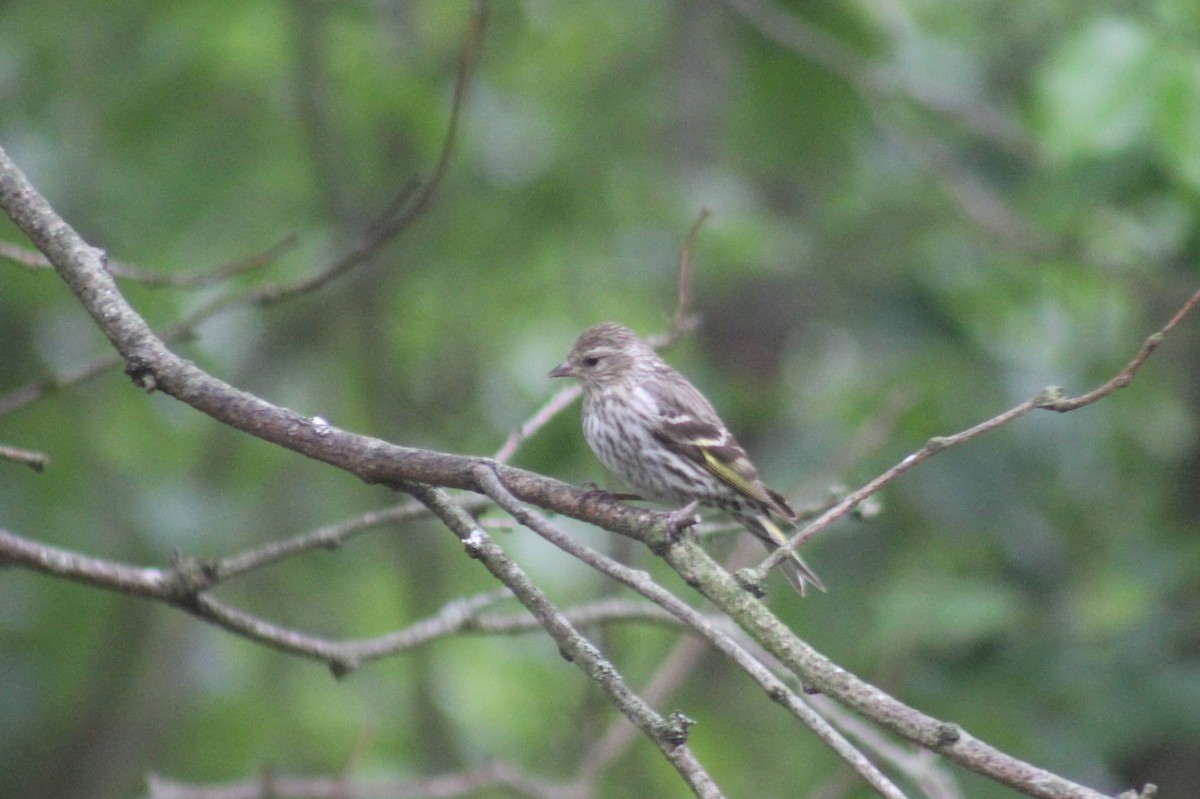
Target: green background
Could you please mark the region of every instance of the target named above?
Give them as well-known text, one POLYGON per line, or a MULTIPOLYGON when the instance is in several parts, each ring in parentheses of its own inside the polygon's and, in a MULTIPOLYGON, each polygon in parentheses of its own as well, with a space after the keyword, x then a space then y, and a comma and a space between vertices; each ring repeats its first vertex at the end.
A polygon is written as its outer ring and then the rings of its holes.
MULTIPOLYGON (((401 444, 488 455, 558 387, 544 378, 584 326, 614 318, 646 334, 663 330, 674 306, 680 245, 701 208, 712 210, 695 251, 697 332, 667 356, 709 395, 772 483, 802 505, 866 481, 923 444, 997 414, 1052 383, 1078 395, 1114 375, 1200 284, 1200 8, 1193 3, 752 3, 533 0, 496 3, 450 167, 431 210, 367 265, 321 290, 266 308, 239 308, 212 318, 176 349, 222 379, 304 414, 401 444)), ((876 520, 839 523, 804 549, 831 591, 800 602, 779 585, 772 607, 822 652, 912 704, 1020 757, 1109 793, 1154 780, 1165 799, 1193 796, 1200 769, 1200 317, 1176 329, 1127 390, 1070 415, 1039 412, 925 463, 886 490, 876 520)), ((337 256, 412 178, 429 175, 444 136, 469 7, 459 2, 44 2, 0 6, 0 142, 63 216, 110 257, 165 272, 199 272, 260 251, 293 232, 299 244, 267 268, 221 286, 185 291, 125 284, 129 299, 154 325, 166 325, 225 292, 311 273, 337 256)), ((613 716, 545 636, 457 638, 364 667, 339 683, 320 665, 253 645, 165 607, 8 568, 0 585, 0 797, 141 796, 148 772, 201 783, 245 778, 263 772, 417 778, 504 760, 559 779, 613 716)), ((165 397, 138 392, 118 368, 0 417, 0 442, 50 454, 45 474, 0 462, 0 527, 59 546, 142 565, 228 554, 394 502, 386 491, 225 428, 165 397)), ((373 532, 220 587, 216 596, 286 625, 335 638, 383 634, 494 583, 443 528, 420 522, 373 532)), ((844 778, 835 759, 725 662, 712 655, 668 704, 697 720, 691 743, 729 796, 800 796, 844 778)), ((0 396, 106 354, 106 343, 55 275, 0 261, 0 396)), ((556 600, 568 606, 609 592, 604 581, 521 530, 497 536, 556 600)), ((603 479, 569 409, 520 450, 515 464, 579 483, 603 479)), ((664 628, 627 625, 588 631, 638 689, 676 640, 664 628)), ((682 783, 641 739, 598 783, 601 796, 684 795, 682 783)), ((964 795, 986 799, 1015 793, 958 770, 964 795)), ((650 555, 611 544, 683 592, 650 555)), ((609 540, 578 524, 563 525, 605 547, 609 540)), ((870 795, 852 779, 842 797, 870 795)), ((25 243, 7 222, 0 237, 25 243)))

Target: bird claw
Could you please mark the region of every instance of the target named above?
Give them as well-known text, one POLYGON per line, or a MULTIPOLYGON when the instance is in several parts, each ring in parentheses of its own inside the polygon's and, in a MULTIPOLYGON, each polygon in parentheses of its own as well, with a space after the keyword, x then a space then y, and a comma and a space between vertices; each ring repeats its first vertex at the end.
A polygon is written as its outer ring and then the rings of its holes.
POLYGON ((673 537, 679 537, 685 529, 700 524, 700 518, 695 512, 699 504, 698 500, 693 500, 684 506, 668 513, 666 524, 668 533, 673 537))

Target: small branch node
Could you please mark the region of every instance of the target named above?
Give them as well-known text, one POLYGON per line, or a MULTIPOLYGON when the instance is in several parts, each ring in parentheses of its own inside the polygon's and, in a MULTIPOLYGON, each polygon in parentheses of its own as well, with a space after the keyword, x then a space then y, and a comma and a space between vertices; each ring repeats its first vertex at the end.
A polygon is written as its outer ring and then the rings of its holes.
POLYGON ((482 531, 476 528, 465 538, 461 540, 468 556, 474 559, 478 559, 482 556, 482 552, 486 539, 482 531))
POLYGON ((698 525, 701 520, 695 512, 699 504, 698 500, 693 500, 684 506, 669 513, 666 520, 666 529, 669 537, 676 540, 689 528, 698 525))
POLYGON ((733 576, 741 588, 760 600, 768 595, 765 587, 766 573, 763 569, 752 567, 746 567, 735 572, 733 576))
POLYGON ((339 681, 345 678, 360 666, 361 662, 355 659, 337 659, 328 661, 328 667, 333 677, 339 681))
POLYGON ((42 473, 50 463, 50 457, 44 453, 0 445, 0 459, 7 460, 27 466, 37 473, 42 473))
POLYGON ((937 726, 934 744, 936 748, 941 748, 953 745, 961 739, 962 733, 961 729, 958 725, 950 723, 942 723, 937 726))
POLYGON ((1158 792, 1157 784, 1152 783, 1148 783, 1139 791, 1132 789, 1125 791, 1118 795, 1115 799, 1152 799, 1157 796, 1158 792))
POLYGON ((149 361, 139 357, 129 357, 124 372, 132 379, 133 383, 147 393, 154 393, 157 389, 157 380, 154 373, 154 367, 149 361))
POLYGON ((673 746, 681 746, 687 743, 689 730, 696 722, 678 710, 672 712, 667 718, 655 725, 654 734, 663 741, 673 746))
POLYGON ((865 498, 851 509, 853 517, 862 521, 869 521, 881 515, 883 511, 883 501, 876 495, 872 495, 865 498))
POLYGON ((1047 386, 1040 391, 1034 398, 1035 406, 1041 408, 1049 408, 1054 409, 1065 399, 1065 390, 1060 386, 1047 386))
POLYGON ((172 555, 171 566, 167 581, 169 594, 177 601, 192 602, 201 593, 213 585, 216 579, 216 569, 213 563, 182 555, 177 551, 172 555))

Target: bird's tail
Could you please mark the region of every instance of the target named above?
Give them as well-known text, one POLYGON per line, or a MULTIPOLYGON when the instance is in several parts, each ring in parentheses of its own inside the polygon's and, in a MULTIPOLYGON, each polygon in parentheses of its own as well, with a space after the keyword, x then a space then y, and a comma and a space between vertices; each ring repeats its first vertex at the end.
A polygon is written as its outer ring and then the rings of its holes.
MULTIPOLYGON (((775 522, 767 513, 739 515, 739 519, 755 537, 762 541, 769 551, 773 551, 787 542, 788 538, 775 522)), ((788 558, 781 562, 781 567, 788 580, 803 597, 809 584, 823 592, 827 591, 823 582, 794 549, 788 558)))

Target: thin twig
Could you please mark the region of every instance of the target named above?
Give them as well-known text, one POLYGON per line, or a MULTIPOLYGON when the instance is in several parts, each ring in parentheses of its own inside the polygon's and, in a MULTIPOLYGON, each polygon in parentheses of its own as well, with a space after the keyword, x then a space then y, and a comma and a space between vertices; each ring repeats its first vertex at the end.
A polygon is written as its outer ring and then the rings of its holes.
MULTIPOLYGON (((115 277, 150 287, 201 288, 225 281, 235 276, 261 268, 273 263, 283 254, 294 247, 299 239, 295 233, 286 236, 263 251, 244 257, 210 270, 186 273, 170 273, 148 269, 116 260, 110 259, 107 264, 108 269, 115 277)), ((0 256, 27 268, 35 270, 51 270, 52 266, 43 254, 36 250, 24 248, 7 242, 0 242, 0 256)))
POLYGON ((1045 388, 1035 396, 994 417, 956 434, 931 438, 925 446, 907 456, 894 466, 851 493, 815 520, 801 528, 786 545, 774 551, 756 568, 761 575, 775 566, 791 552, 851 511, 869 497, 910 469, 948 448, 963 443, 1007 424, 1035 409, 1044 409, 1067 412, 1089 405, 1130 384, 1136 374, 1152 353, 1165 339, 1166 335, 1200 304, 1200 291, 1196 291, 1161 329, 1148 337, 1133 358, 1112 378, 1090 392, 1071 398, 1064 398, 1062 388, 1054 386, 1045 388))
POLYGON ((522 444, 580 396, 582 388, 573 381, 561 388, 532 416, 516 430, 512 432, 493 458, 498 462, 506 463, 516 452, 522 444))
POLYGON ((1041 407, 1060 412, 1071 411, 1099 400, 1130 384, 1141 366, 1165 339, 1166 335, 1200 304, 1200 291, 1197 291, 1172 317, 1161 329, 1147 338, 1131 361, 1114 377, 1092 391, 1074 398, 1058 399, 1041 407))
MULTIPOLYGON (((478 60, 487 16, 486 4, 478 2, 474 5, 458 72, 448 127, 431 177, 423 186, 411 181, 383 215, 368 227, 358 244, 334 260, 306 276, 290 281, 264 284, 243 292, 219 297, 201 306, 181 320, 157 332, 157 338, 166 343, 193 336, 200 323, 229 310, 255 305, 267 306, 319 289, 338 277, 367 262, 387 244, 401 234, 430 204, 447 171, 458 129, 470 79, 478 60)), ((101 356, 68 375, 40 380, 0 396, 0 417, 29 404, 52 392, 84 382, 119 365, 123 359, 110 354, 101 356)))
POLYGON ((699 318, 693 311, 693 293, 692 289, 693 255, 696 240, 703 224, 712 213, 707 209, 702 208, 684 240, 680 255, 680 266, 677 284, 677 302, 671 317, 671 328, 664 334, 652 335, 647 338, 647 343, 656 349, 669 349, 694 330, 699 322, 699 318))
POLYGON ((962 794, 954 777, 944 766, 944 761, 927 749, 902 745, 887 737, 877 729, 827 697, 816 695, 809 700, 836 726, 880 759, 900 770, 929 799, 961 799, 962 794))
MULTIPOLYGON (((995 417, 966 430, 951 436, 933 438, 923 447, 858 489, 848 494, 813 521, 801 528, 787 544, 775 550, 760 563, 756 570, 763 575, 776 565, 793 550, 856 508, 869 497, 915 466, 950 446, 964 442, 1003 425, 1051 401, 1051 395, 1044 392, 995 417)), ((748 579, 754 581, 755 575, 748 575, 748 579)))
POLYGON ((422 184, 412 183, 407 185, 383 216, 368 226, 359 244, 327 268, 304 280, 277 287, 264 295, 264 300, 276 302, 298 294, 316 290, 367 260, 403 231, 428 208, 446 176, 457 138, 469 86, 481 52, 488 15, 487 3, 474 2, 456 77, 448 125, 438 157, 429 179, 422 184))
MULTIPOLYGON (((305 533, 269 543, 255 549, 224 557, 205 563, 204 567, 215 583, 273 564, 293 555, 319 548, 332 549, 338 547, 357 533, 377 527, 428 515, 428 510, 419 503, 408 501, 390 507, 367 512, 305 533)), ((477 512, 488 504, 478 498, 466 498, 465 504, 469 506, 471 512, 477 512)))
MULTIPOLYGON (((384 658, 414 649, 432 641, 460 633, 495 634, 516 634, 541 629, 531 617, 508 614, 482 614, 483 610, 509 597, 507 591, 495 591, 452 600, 436 613, 401 630, 370 638, 339 641, 310 635, 274 623, 221 602, 205 592, 215 582, 202 564, 182 559, 170 569, 141 568, 31 541, 0 529, 0 566, 22 566, 39 572, 117 592, 159 601, 183 610, 208 623, 270 647, 327 663, 339 677, 368 661, 384 658)), ((639 622, 657 624, 674 624, 674 620, 657 609, 640 603, 601 601, 563 610, 563 614, 575 625, 639 622)))
MULTIPOLYGON (((663 349, 671 347, 696 327, 699 321, 692 308, 692 255, 696 238, 703 223, 710 215, 710 210, 702 209, 689 231, 681 248, 677 303, 673 313, 671 327, 666 333, 649 337, 649 343, 656 348, 663 349)), ((559 390, 540 408, 516 430, 511 433, 492 459, 500 463, 507 463, 523 443, 548 423, 581 395, 583 389, 573 382, 559 390)))
POLYGON ((0 459, 10 461, 24 465, 39 473, 43 472, 50 462, 50 457, 45 453, 17 448, 5 445, 0 445, 0 459))

